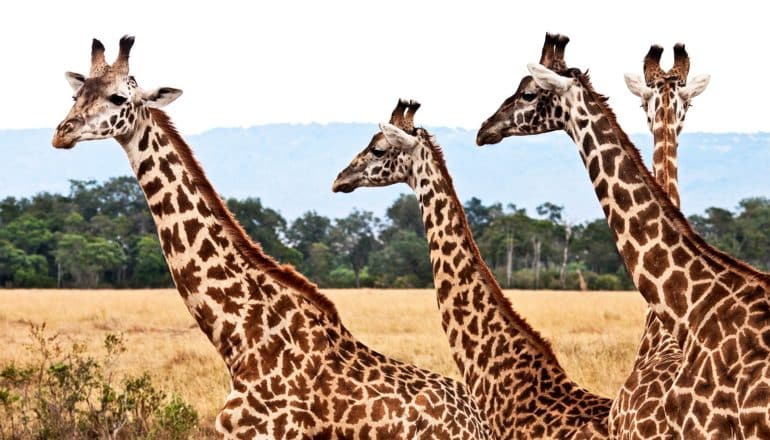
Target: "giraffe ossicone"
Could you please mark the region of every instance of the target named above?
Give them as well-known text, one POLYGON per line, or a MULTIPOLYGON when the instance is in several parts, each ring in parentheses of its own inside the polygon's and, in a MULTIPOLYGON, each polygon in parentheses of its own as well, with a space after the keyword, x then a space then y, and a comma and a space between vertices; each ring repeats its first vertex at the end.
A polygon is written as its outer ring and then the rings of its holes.
POLYGON ((351 192, 357 188, 406 183, 413 189, 419 202, 429 247, 440 316, 455 361, 476 404, 488 422, 496 438, 545 438, 600 439, 607 437, 607 420, 611 400, 594 395, 578 385, 567 376, 547 341, 514 310, 479 253, 446 165, 442 149, 424 128, 415 128, 413 118, 420 103, 400 99, 388 123, 383 123, 366 148, 353 158, 349 165, 339 173, 332 187, 334 192, 351 192))
POLYGON ((359 438, 446 439, 491 438, 489 429, 462 383, 382 355, 356 340, 342 324, 333 303, 292 267, 279 265, 246 235, 211 185, 197 160, 166 114, 156 107, 169 103, 181 93, 175 89, 161 88, 149 93, 142 90, 128 72, 128 57, 134 38, 124 37, 120 43, 120 55, 111 66, 104 61, 104 46, 94 39, 90 77, 67 74, 67 79, 77 87, 74 106, 56 130, 52 142, 55 147, 71 148, 79 141, 114 137, 125 151, 148 202, 170 272, 188 310, 224 360, 231 378, 231 390, 216 420, 216 430, 222 438, 359 438))

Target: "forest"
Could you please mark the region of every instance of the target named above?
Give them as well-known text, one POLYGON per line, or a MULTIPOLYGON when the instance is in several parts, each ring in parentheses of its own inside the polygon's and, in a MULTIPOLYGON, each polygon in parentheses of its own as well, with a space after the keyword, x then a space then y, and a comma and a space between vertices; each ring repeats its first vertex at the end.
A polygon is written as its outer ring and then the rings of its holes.
MULTIPOLYGON (((0 202, 0 286, 20 288, 152 288, 173 286, 144 197, 134 177, 115 177, 104 182, 71 180, 69 195, 42 193, 26 198, 7 197, 0 202)), ((408 288, 432 287, 432 272, 418 203, 414 196, 403 194, 390 205, 382 219, 367 211, 354 210, 343 218, 330 219, 310 210, 289 223, 279 212, 262 204, 259 198, 224 199, 247 233, 278 261, 292 264, 320 287, 348 288, 353 287, 408 288)), ((486 204, 473 197, 463 204, 480 252, 504 288, 586 290, 620 290, 632 288, 614 244, 604 218, 577 224, 566 223, 563 207, 545 201, 531 214, 512 204, 486 204)), ((692 225, 709 243, 765 271, 770 265, 770 199, 757 197, 741 200, 735 210, 713 207, 689 218, 692 225)))

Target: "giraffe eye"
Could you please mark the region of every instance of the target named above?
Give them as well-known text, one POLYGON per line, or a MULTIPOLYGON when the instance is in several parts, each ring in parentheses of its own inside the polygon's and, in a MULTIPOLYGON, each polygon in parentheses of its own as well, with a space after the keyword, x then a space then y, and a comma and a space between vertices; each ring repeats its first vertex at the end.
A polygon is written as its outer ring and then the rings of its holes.
POLYGON ((536 98, 536 94, 534 93, 528 93, 526 92, 522 94, 522 99, 524 99, 526 101, 532 101, 536 98))
POLYGON ((108 97, 108 99, 113 105, 119 106, 123 104, 127 101, 127 98, 117 94, 113 94, 108 97))
POLYGON ((385 150, 373 149, 372 150, 372 154, 376 157, 381 157, 385 154, 385 150))

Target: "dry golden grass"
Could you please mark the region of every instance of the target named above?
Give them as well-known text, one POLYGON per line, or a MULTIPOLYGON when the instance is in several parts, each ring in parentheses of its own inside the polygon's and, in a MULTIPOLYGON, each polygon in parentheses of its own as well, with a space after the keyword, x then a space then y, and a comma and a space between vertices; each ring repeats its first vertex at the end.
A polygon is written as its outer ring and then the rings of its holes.
MULTIPOLYGON (((125 372, 136 373, 148 369, 156 383, 166 390, 178 393, 194 405, 201 415, 203 424, 211 424, 227 393, 229 383, 224 364, 192 319, 175 290, 0 290, 0 366, 12 361, 23 361, 28 355, 24 347, 29 341, 29 325, 46 323, 49 333, 59 333, 64 340, 83 341, 94 351, 100 350, 105 333, 120 332, 125 333, 128 350, 119 361, 125 372)), ((592 391, 607 396, 613 396, 630 368, 642 330, 645 307, 641 296, 635 292, 593 292, 507 291, 515 309, 552 343, 562 364, 572 378, 592 391)), ((326 290, 326 294, 336 303, 345 324, 353 334, 371 347, 385 354, 455 378, 459 377, 441 327, 434 292, 430 290, 326 290)))

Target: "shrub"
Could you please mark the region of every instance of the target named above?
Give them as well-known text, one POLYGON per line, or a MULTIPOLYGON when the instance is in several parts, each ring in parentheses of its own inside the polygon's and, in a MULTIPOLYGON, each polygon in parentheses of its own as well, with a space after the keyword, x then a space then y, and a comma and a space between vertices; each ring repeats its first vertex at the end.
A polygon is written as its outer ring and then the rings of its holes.
MULTIPOLYGON (((355 288, 355 275, 352 269, 346 266, 338 266, 328 274, 328 281, 330 286, 334 286, 334 288, 355 288)), ((360 287, 371 287, 374 283, 372 277, 369 273, 368 268, 364 267, 359 274, 360 287)))
POLYGON ((620 279, 617 275, 613 274, 600 274, 595 277, 593 281, 593 285, 589 284, 590 287, 595 290, 602 290, 613 291, 622 290, 622 283, 620 279))
POLYGON ((158 415, 158 425, 168 438, 174 440, 187 438, 191 430, 197 425, 198 419, 197 413, 193 407, 184 401, 181 397, 174 395, 168 403, 159 410, 158 415))
POLYGON ((12 364, 3 366, 0 372, 0 439, 60 439, 97 438, 116 439, 120 438, 177 439, 187 438, 196 426, 198 417, 196 411, 178 396, 167 398, 166 393, 156 388, 149 374, 145 372, 138 376, 127 376, 118 381, 116 377, 116 361, 126 349, 122 335, 106 334, 104 342, 104 355, 100 358, 88 355, 84 344, 75 342, 66 350, 57 335, 49 336, 43 326, 32 326, 30 331, 32 342, 27 346, 34 358, 29 363, 19 366, 12 364))

